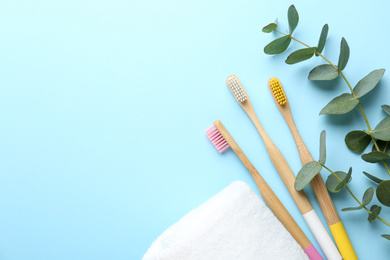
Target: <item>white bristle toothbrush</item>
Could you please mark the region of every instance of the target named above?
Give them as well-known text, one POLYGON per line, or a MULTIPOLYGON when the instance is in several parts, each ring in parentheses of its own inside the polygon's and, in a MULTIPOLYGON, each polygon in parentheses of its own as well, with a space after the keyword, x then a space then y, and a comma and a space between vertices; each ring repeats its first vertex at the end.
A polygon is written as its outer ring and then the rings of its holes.
POLYGON ((305 220, 320 246, 327 258, 333 260, 340 260, 341 258, 335 245, 323 225, 306 195, 303 191, 298 191, 294 189, 295 176, 287 162, 282 154, 267 134, 258 119, 248 96, 237 76, 231 74, 226 81, 228 86, 237 101, 247 114, 257 129, 261 137, 262 138, 271 160, 299 209, 305 220))
POLYGON ((206 134, 211 141, 220 153, 221 153, 231 147, 232 149, 239 158, 250 173, 255 181, 265 202, 279 220, 290 233, 308 256, 310 260, 319 260, 323 259, 302 230, 300 228, 280 201, 272 190, 261 176, 229 133, 220 121, 216 120, 213 126, 206 130, 206 134))
MULTIPOLYGON (((358 259, 351 243, 335 207, 333 203, 322 178, 320 174, 317 174, 311 182, 311 186, 324 215, 333 236, 342 256, 346 260, 353 260, 358 259)), ((294 139, 301 159, 302 165, 306 164, 313 160, 313 158, 303 141, 297 129, 293 119, 289 103, 280 81, 278 78, 273 77, 269 79, 268 86, 273 96, 278 108, 283 116, 289 127, 294 139)))

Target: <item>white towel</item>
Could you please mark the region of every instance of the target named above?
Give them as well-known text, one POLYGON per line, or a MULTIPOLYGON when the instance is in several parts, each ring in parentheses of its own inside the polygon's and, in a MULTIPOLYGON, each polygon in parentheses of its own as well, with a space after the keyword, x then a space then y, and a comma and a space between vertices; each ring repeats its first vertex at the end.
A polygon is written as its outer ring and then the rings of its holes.
POLYGON ((241 181, 235 181, 223 190, 196 209, 190 212, 168 229, 153 243, 144 256, 142 260, 161 260, 165 259, 174 260, 216 260, 220 259, 227 260, 231 259, 238 260, 268 259, 277 260, 303 260, 308 258, 299 245, 263 202, 251 189, 247 184, 241 181))

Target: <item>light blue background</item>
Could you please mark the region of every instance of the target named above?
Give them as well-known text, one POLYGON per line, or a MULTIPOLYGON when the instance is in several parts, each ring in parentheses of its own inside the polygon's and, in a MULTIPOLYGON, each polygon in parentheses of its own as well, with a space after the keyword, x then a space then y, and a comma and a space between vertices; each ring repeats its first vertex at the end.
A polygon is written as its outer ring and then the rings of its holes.
MULTIPOLYGON (((180 1, 176 0, 118 1, 0 1, 0 159, 0 259, 140 259, 154 240, 167 228, 235 180, 244 180, 259 194, 249 174, 231 150, 220 156, 203 133, 217 119, 221 120, 313 242, 312 236, 269 159, 258 133, 232 96, 225 83, 227 75, 235 74, 240 78, 250 96, 260 120, 295 172, 301 168, 295 144, 266 86, 267 79, 275 75, 280 78, 287 93, 298 129, 314 157, 318 157, 319 135, 323 129, 327 130, 328 166, 335 170, 346 170, 353 165, 353 180, 350 187, 360 199, 366 188, 375 185, 362 175, 363 170, 387 179, 383 166, 367 164, 345 147, 343 140, 346 132, 366 127, 358 109, 343 116, 318 116, 320 109, 334 97, 349 90, 342 80, 335 80, 330 86, 306 80, 309 69, 324 62, 318 58, 293 66, 284 63, 287 54, 271 57, 264 54, 262 48, 277 35, 261 33, 261 28, 278 17, 282 28, 287 28, 287 9, 291 1, 180 1)), ((300 21, 295 36, 311 45, 316 45, 322 26, 328 22, 330 30, 324 54, 337 63, 340 39, 344 36, 350 45, 351 55, 345 74, 353 85, 373 69, 390 68, 387 27, 390 22, 388 1, 336 1, 314 2, 298 0, 294 3, 300 15, 300 21)), ((369 225, 366 211, 341 213, 340 208, 357 205, 347 191, 332 196, 360 260, 361 259, 386 259, 390 252, 390 243, 379 235, 390 232, 390 228, 377 221, 369 225)), ((373 127, 385 116, 379 105, 390 104, 389 76, 387 72, 378 87, 361 101, 373 127)), ((385 207, 381 216, 390 221, 390 211, 385 207)), ((289 52, 302 47, 295 43, 289 47, 289 52)), ((319 213, 318 204, 312 200, 315 208, 319 213)), ((310 187, 306 192, 313 199, 310 187)))

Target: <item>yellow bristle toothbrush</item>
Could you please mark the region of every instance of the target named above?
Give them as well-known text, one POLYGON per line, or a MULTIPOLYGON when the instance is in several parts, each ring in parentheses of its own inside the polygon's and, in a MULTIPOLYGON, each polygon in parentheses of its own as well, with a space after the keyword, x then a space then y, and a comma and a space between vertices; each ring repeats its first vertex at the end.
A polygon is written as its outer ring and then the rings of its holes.
POLYGON ((323 259, 307 237, 283 205, 275 194, 252 164, 221 122, 216 120, 213 126, 206 130, 206 134, 210 140, 220 153, 222 153, 230 147, 241 161, 250 173, 255 181, 259 189, 264 201, 301 247, 308 256, 310 260, 321 260, 323 259))
MULTIPOLYGON (((312 188, 320 206, 338 247, 343 258, 347 260, 354 259, 358 259, 342 223, 335 207, 332 201, 322 178, 320 174, 317 174, 311 182, 312 188)), ((302 166, 313 160, 313 158, 303 141, 295 125, 288 100, 281 83, 279 79, 274 77, 268 80, 268 86, 273 95, 276 104, 288 125, 296 144, 302 164, 302 166)))
POLYGON ((237 76, 231 74, 226 81, 228 86, 237 101, 247 114, 257 129, 261 137, 262 138, 271 160, 294 200, 309 227, 327 258, 331 260, 338 260, 342 259, 337 249, 315 211, 306 195, 303 191, 296 191, 294 187, 295 176, 281 152, 279 150, 267 134, 258 119, 248 96, 237 76))

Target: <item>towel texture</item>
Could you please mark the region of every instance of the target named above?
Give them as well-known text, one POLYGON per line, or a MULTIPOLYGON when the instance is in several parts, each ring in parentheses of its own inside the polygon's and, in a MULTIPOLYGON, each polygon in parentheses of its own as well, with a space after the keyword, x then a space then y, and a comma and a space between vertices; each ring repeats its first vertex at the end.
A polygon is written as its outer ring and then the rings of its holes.
POLYGON ((235 181, 223 190, 196 209, 190 212, 179 221, 169 228, 153 243, 144 256, 142 260, 161 260, 165 259, 174 260, 207 260, 230 259, 234 260, 273 259, 303 260, 308 258, 301 248, 289 233, 277 219, 270 210, 245 182, 235 181))

